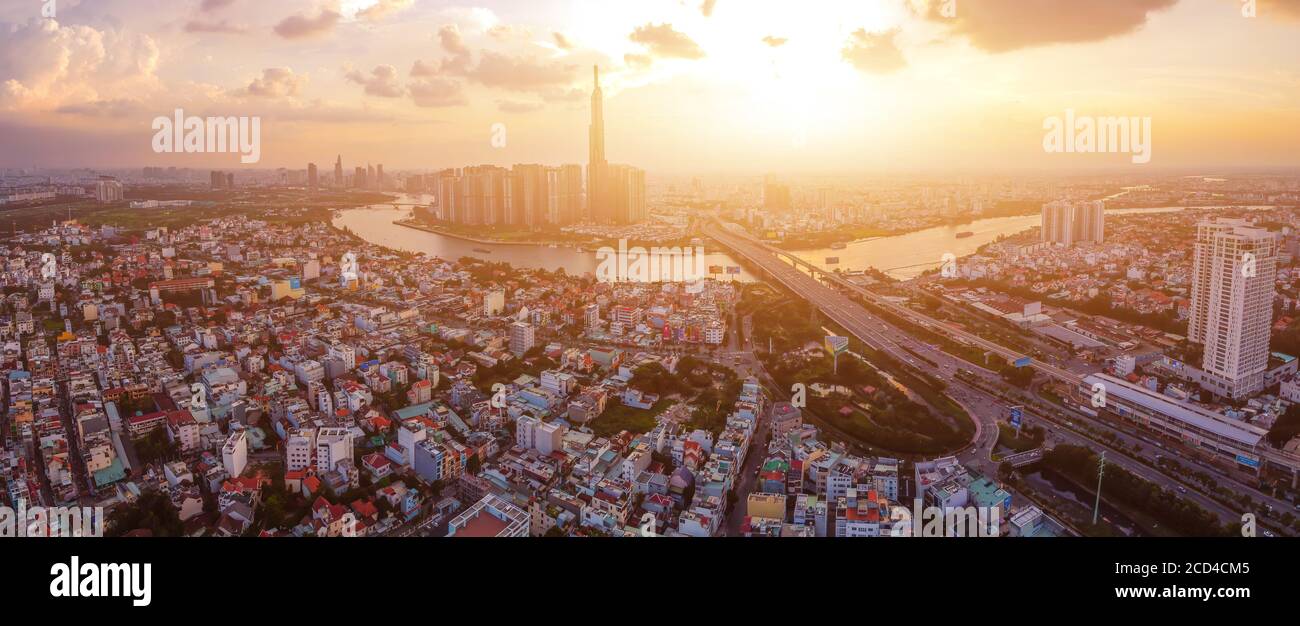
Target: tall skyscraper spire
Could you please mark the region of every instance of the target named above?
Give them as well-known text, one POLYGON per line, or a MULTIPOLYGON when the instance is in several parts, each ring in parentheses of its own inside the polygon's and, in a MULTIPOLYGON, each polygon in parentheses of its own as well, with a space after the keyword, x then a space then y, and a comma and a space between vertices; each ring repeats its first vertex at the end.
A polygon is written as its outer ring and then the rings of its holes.
POLYGON ((587 213, 589 218, 602 221, 608 217, 603 214, 606 210, 606 178, 607 162, 605 152, 605 146, 603 116, 603 95, 599 81, 599 66, 593 66, 594 87, 591 104, 591 122, 589 130, 589 153, 587 199, 587 213))

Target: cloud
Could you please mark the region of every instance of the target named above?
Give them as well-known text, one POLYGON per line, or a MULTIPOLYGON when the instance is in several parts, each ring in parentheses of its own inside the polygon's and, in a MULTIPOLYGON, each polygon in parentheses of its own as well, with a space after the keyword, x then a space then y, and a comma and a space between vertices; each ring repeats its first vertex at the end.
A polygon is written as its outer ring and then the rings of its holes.
POLYGON ((631 41, 644 45, 655 56, 665 58, 700 59, 706 55, 697 43, 688 36, 674 29, 671 24, 663 23, 655 25, 649 23, 638 28, 628 37, 631 41))
POLYGON ((762 41, 767 45, 774 48, 780 47, 788 42, 788 38, 772 36, 771 34, 767 36, 763 37, 762 41))
POLYGON ((305 76, 295 75, 291 68, 284 67, 263 69, 261 77, 254 79, 242 92, 247 95, 259 97, 291 97, 296 96, 301 88, 307 81, 305 76))
POLYGON ((507 100, 497 102, 498 108, 501 112, 508 113, 518 114, 535 112, 544 108, 544 104, 532 102, 519 102, 507 100))
POLYGON ((139 101, 122 98, 109 100, 98 100, 91 102, 63 105, 55 109, 57 114, 88 116, 86 117, 100 117, 123 118, 135 115, 146 109, 139 101))
POLYGON ((547 88, 539 91, 538 93, 543 100, 547 102, 573 102, 587 99, 588 93, 582 89, 576 88, 547 88))
MULTIPOLYGON (((1258 0, 1256 14, 1261 17, 1278 18, 1291 21, 1300 20, 1300 0, 1258 0)), ((1241 4, 1238 0, 1237 4, 1241 4)))
POLYGON ((517 38, 528 38, 531 34, 531 30, 525 27, 515 26, 504 24, 495 24, 487 29, 487 34, 495 40, 504 42, 517 38))
POLYGON ((463 74, 469 69, 471 61, 471 53, 456 25, 444 25, 439 29, 437 36, 441 48, 450 55, 441 62, 441 70, 448 73, 463 74))
POLYGON ((859 29, 851 34, 849 40, 841 51, 842 57, 860 71, 879 74, 891 73, 904 68, 908 64, 894 41, 900 31, 896 28, 878 33, 870 33, 863 29, 859 29))
POLYGON ((413 0, 380 0, 374 4, 357 12, 357 17, 369 21, 377 21, 388 15, 395 13, 410 7, 413 3, 413 0))
POLYGON ((184 28, 185 32, 192 33, 236 34, 243 34, 247 32, 247 29, 241 26, 231 25, 225 20, 218 22, 195 20, 191 20, 185 24, 184 28))
POLYGON ((563 50, 570 50, 574 47, 572 43, 566 36, 559 32, 554 32, 552 33, 556 46, 563 50))
POLYGON ((203 0, 200 6, 200 11, 207 12, 213 11, 232 5, 235 0, 203 0))
POLYGON ((441 46, 445 51, 453 55, 469 55, 470 51, 463 38, 457 26, 453 25, 444 25, 439 30, 437 36, 441 46))
POLYGON ((111 29, 100 30, 86 25, 65 26, 48 19, 0 26, 0 94, 0 110, 51 110, 64 106, 139 97, 156 91, 161 86, 156 74, 160 56, 159 46, 150 36, 111 29))
POLYGON ((577 65, 539 60, 529 57, 517 57, 486 50, 481 53, 478 64, 472 69, 464 72, 464 76, 486 86, 516 91, 533 91, 571 84, 577 76, 577 65))
POLYGON ((345 78, 349 81, 363 86, 366 95, 389 98, 401 97, 404 93, 404 89, 397 82, 397 69, 390 65, 378 65, 367 75, 355 69, 346 72, 345 78))
POLYGON ((411 69, 409 72, 409 76, 414 77, 430 77, 438 75, 438 68, 421 60, 417 59, 413 64, 411 69))
MULTIPOLYGON (((555 49, 539 44, 531 44, 537 54, 514 55, 484 49, 475 54, 466 43, 457 26, 447 25, 440 28, 436 36, 443 51, 449 55, 436 65, 417 59, 410 71, 410 77, 453 77, 462 78, 489 87, 511 91, 553 95, 571 86, 578 76, 578 65, 547 58, 555 49)), ((552 33, 557 37, 563 37, 558 33, 552 33)))
POLYGON ((710 17, 712 14, 715 8, 717 0, 704 0, 700 8, 701 13, 705 17, 710 17))
POLYGON ((653 64, 653 57, 649 55, 629 53, 624 55, 624 63, 628 66, 634 68, 641 69, 650 68, 653 64))
POLYGON ((431 78, 412 81, 409 85, 409 91, 413 102, 418 106, 427 108, 455 106, 467 104, 467 100, 464 95, 461 84, 457 81, 441 78, 431 78))
POLYGON ((295 14, 284 19, 275 25, 274 32, 286 39, 294 39, 311 37, 330 33, 342 17, 336 10, 325 8, 316 17, 308 17, 303 14, 295 14))
POLYGON ((1172 7, 1179 0, 1038 0, 1031 2, 1020 0, 959 0, 955 18, 944 17, 941 12, 946 0, 914 0, 914 6, 926 19, 947 25, 952 33, 966 38, 977 48, 990 52, 1004 52, 1024 48, 1064 43, 1078 43, 1098 41, 1133 32, 1145 25, 1150 14, 1172 7))

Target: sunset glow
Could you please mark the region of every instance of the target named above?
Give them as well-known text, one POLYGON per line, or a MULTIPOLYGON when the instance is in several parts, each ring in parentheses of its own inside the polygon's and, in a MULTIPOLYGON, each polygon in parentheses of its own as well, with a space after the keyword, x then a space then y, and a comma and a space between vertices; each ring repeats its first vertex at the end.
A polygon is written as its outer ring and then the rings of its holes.
MULTIPOLYGON (((266 120, 264 165, 287 166, 326 158, 312 144, 328 137, 329 151, 378 158, 381 151, 395 166, 434 168, 462 162, 560 162, 580 160, 590 65, 604 68, 612 159, 642 163, 653 172, 694 168, 734 172, 781 169, 901 169, 1064 168, 1079 165, 1069 157, 1045 160, 1039 149, 1042 119, 1071 108, 1091 114, 1151 116, 1159 149, 1153 167, 1294 164, 1293 146, 1300 140, 1300 22, 1294 1, 1260 2, 1258 18, 1243 18, 1233 0, 1148 0, 1092 3, 1046 2, 1051 11, 1008 0, 962 0, 963 17, 946 21, 937 1, 818 2, 798 7, 778 1, 704 3, 679 1, 631 2, 568 0, 468 4, 406 0, 167 2, 160 0, 61 1, 55 19, 41 19, 35 2, 4 2, 0 100, 8 146, 0 157, 6 166, 38 166, 75 143, 87 166, 159 163, 148 149, 148 120, 180 106, 204 115, 260 115, 266 120), (499 121, 509 127, 509 147, 493 150, 486 130, 499 121)), ((210 156, 195 155, 186 165, 214 165, 210 156)))

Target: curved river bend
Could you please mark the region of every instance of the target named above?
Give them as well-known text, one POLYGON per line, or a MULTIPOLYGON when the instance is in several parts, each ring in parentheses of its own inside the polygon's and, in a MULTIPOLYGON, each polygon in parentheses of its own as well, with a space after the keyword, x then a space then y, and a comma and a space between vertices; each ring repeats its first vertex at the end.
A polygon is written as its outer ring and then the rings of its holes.
MULTIPOLYGON (((875 268, 901 279, 912 278, 939 264, 944 254, 951 253, 959 258, 976 252, 980 247, 1001 237, 1016 234, 1041 225, 1040 215, 980 219, 966 224, 934 227, 905 234, 857 241, 840 250, 822 249, 797 251, 797 255, 813 264, 829 269, 857 270, 875 268), (839 257, 838 265, 825 265, 828 257, 839 257), (959 239, 955 236, 962 232, 972 232, 971 236, 959 239)), ((370 243, 409 252, 421 252, 449 260, 468 256, 523 267, 553 270, 564 268, 568 274, 577 275, 596 271, 598 261, 595 252, 583 252, 573 248, 526 244, 485 244, 397 225, 395 221, 410 216, 410 210, 386 203, 339 211, 331 223, 340 228, 347 228, 370 243), (492 250, 488 255, 475 249, 492 250)), ((734 266, 740 265, 725 253, 710 253, 706 242, 706 265, 734 266)), ((1112 214, 1179 211, 1183 206, 1159 209, 1123 209, 1107 211, 1112 214)), ((431 199, 426 196, 401 196, 395 202, 399 204, 427 204, 431 199)), ((739 280, 753 280, 752 276, 742 270, 739 280)))

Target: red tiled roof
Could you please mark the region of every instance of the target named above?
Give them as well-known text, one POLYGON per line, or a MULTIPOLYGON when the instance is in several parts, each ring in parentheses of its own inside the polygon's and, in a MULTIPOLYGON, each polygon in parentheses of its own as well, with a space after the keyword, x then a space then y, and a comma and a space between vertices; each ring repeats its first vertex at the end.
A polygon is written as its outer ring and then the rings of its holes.
POLYGON ((197 421, 189 410, 169 411, 166 415, 168 423, 172 426, 197 425, 197 421))

